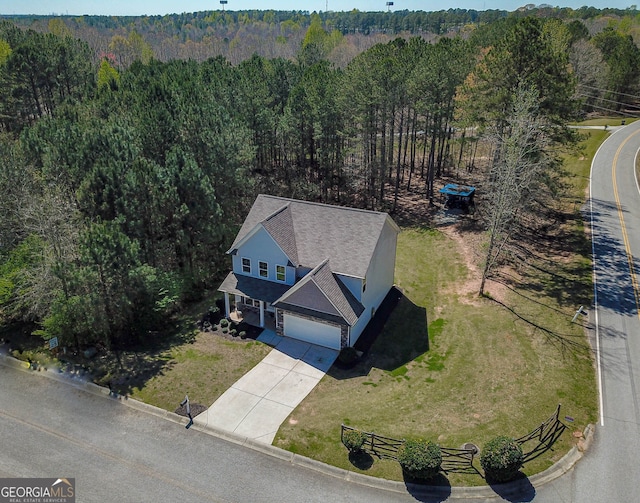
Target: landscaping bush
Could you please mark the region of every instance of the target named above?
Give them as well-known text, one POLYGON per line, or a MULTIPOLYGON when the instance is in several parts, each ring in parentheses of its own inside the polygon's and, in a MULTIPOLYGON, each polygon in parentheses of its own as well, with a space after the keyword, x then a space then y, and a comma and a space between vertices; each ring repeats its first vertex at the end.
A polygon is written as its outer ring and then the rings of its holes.
POLYGON ((430 441, 426 442, 422 440, 408 440, 398 449, 397 458, 404 473, 412 479, 427 480, 432 478, 437 475, 440 470, 442 462, 442 455, 440 447, 436 444, 430 441))
POLYGON ((227 329, 226 327, 222 329, 222 333, 224 333, 224 334, 228 333, 228 327, 227 329))
POLYGON ((353 453, 360 452, 362 448, 368 437, 365 433, 358 430, 345 430, 342 435, 342 441, 345 446, 349 451, 353 453))
POLYGON ((341 349, 341 350, 338 356, 338 361, 344 365, 351 365, 355 363, 358 358, 357 350, 353 347, 345 347, 341 349))
POLYGON ((239 336, 242 338, 240 339, 245 339, 246 337, 246 331, 241 331, 239 334, 239 336))
POLYGON ((228 326, 229 325, 229 321, 225 318, 224 317, 221 321, 220 319, 220 326, 223 327, 223 328, 228 326))
POLYGON ((237 335, 237 330, 235 329, 231 329, 229 332, 231 336, 236 337, 237 335))
POLYGON ((524 456, 521 446, 512 438, 504 436, 499 436, 489 441, 482 450, 480 461, 482 467, 485 473, 486 478, 492 480, 499 482, 505 482, 512 479, 516 476, 523 464, 524 456))

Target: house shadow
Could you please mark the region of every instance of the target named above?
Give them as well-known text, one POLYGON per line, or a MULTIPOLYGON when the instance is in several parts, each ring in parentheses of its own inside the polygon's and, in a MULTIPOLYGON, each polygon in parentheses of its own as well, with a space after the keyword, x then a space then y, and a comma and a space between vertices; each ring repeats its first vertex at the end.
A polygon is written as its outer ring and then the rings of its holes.
POLYGON ((424 353, 429 350, 429 339, 426 308, 416 305, 397 288, 393 286, 354 346, 361 356, 353 364, 349 366, 341 365, 339 358, 327 373, 333 377, 339 379, 346 379, 354 377, 368 375, 373 367, 388 371, 392 371, 402 367, 424 353))
POLYGON ((507 483, 495 483, 490 480, 486 480, 492 490, 504 500, 513 503, 526 503, 534 500, 536 493, 535 487, 531 483, 528 477, 524 473, 520 472, 518 477, 514 480, 507 483))

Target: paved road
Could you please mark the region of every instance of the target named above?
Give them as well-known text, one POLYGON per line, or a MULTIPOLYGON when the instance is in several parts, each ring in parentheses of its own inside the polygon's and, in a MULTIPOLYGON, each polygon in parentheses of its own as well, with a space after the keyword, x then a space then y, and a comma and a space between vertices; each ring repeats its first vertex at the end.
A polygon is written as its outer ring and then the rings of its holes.
POLYGON ((640 501, 640 324, 638 304, 638 274, 640 267, 635 257, 640 257, 640 196, 634 175, 635 157, 640 145, 640 122, 636 122, 615 132, 601 147, 594 159, 592 167, 591 195, 596 287, 597 355, 601 387, 601 413, 593 445, 584 458, 568 475, 540 489, 536 500, 553 502, 634 503, 640 501))
POLYGON ((602 390, 601 419, 592 456, 585 459, 585 467, 578 470, 576 498, 587 497, 594 501, 636 502, 640 500, 640 464, 638 460, 640 456, 640 312, 638 308, 638 263, 636 257, 640 257, 640 193, 636 182, 634 166, 640 143, 640 122, 636 122, 613 134, 601 147, 593 162, 591 191, 596 272, 597 311, 599 330, 599 369, 601 373, 602 390))

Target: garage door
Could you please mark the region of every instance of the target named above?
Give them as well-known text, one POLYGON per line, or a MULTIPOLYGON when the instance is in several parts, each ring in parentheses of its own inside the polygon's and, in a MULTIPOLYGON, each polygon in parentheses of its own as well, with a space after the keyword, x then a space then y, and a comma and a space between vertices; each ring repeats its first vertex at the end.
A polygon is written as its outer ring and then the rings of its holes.
POLYGON ((340 350, 341 331, 340 327, 325 324, 305 319, 285 313, 283 318, 284 324, 284 335, 293 338, 318 345, 340 350))

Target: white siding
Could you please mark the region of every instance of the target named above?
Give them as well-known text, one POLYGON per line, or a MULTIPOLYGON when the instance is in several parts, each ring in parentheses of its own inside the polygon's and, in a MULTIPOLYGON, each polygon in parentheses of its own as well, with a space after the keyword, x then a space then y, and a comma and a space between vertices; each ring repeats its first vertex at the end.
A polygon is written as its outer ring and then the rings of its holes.
POLYGON ((251 272, 250 276, 279 283, 293 285, 295 281, 295 269, 286 265, 290 262, 282 250, 268 233, 261 227, 257 232, 250 237, 243 245, 239 247, 236 253, 232 256, 233 270, 234 274, 246 275, 242 270, 242 258, 248 258, 251 262, 251 272), (286 276, 286 282, 276 281, 276 265, 281 265, 285 266, 286 276), (268 277, 262 277, 259 273, 259 261, 268 263, 268 277))
POLYGON ((373 310, 377 310, 394 283, 394 279, 397 237, 396 228, 387 221, 382 231, 367 272, 366 279, 366 289, 362 294, 360 300, 365 309, 360 318, 352 328, 349 344, 353 346, 372 317, 373 310))
POLYGON ((338 277, 347 288, 354 296, 358 301, 362 302, 362 295, 363 297, 362 286, 363 280, 360 278, 338 274, 337 275, 338 277))
POLYGON ((391 224, 387 223, 384 227, 370 263, 367 272, 366 281, 367 279, 366 290, 362 297, 362 302, 366 309, 370 311, 371 307, 378 307, 394 283, 394 275, 397 239, 397 234, 395 229, 391 224))

